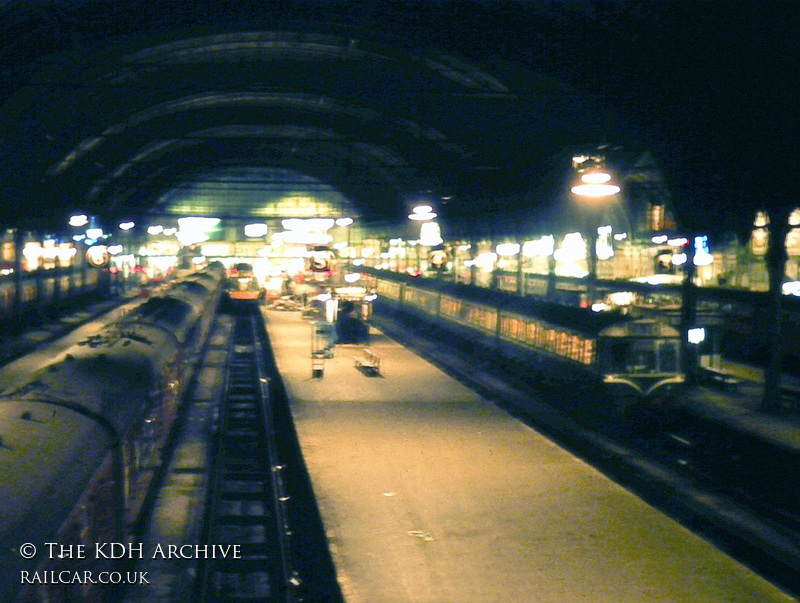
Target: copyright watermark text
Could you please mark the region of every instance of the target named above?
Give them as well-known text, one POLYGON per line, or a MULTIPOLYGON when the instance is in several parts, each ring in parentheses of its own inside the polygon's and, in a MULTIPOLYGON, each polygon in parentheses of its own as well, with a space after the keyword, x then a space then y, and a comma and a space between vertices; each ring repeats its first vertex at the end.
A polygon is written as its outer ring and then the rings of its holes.
POLYGON ((21 571, 20 584, 124 584, 128 585, 145 584, 151 584, 147 578, 148 572, 128 572, 106 571, 97 572, 87 571, 50 571, 44 570, 31 572, 27 571, 21 571))
MULTIPOLYGON (((142 543, 129 543, 113 542, 95 543, 91 545, 77 544, 66 545, 53 542, 45 542, 43 552, 48 559, 129 559, 136 560, 149 558, 154 559, 241 559, 241 545, 222 545, 218 544, 202 545, 191 544, 181 545, 167 545, 157 544, 147 550, 142 543)), ((37 547, 31 543, 25 543, 18 548, 20 556, 26 559, 33 559, 38 555, 37 547)))

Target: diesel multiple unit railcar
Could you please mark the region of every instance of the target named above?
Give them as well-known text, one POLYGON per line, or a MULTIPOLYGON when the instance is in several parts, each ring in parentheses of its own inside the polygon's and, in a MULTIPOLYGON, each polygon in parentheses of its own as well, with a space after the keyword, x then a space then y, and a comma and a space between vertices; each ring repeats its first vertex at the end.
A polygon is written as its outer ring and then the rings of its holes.
POLYGON ((162 460, 163 449, 177 410, 182 390, 207 333, 219 299, 223 278, 223 266, 214 263, 203 271, 176 282, 95 335, 66 350, 23 384, 0 396, 0 565, 0 600, 9 601, 102 601, 107 592, 100 573, 114 579, 115 561, 97 554, 94 543, 127 543, 129 526, 137 520, 148 486, 162 460), (74 545, 85 545, 82 559, 74 545), (47 548, 47 543, 58 543, 55 549, 47 548), (30 558, 34 545, 39 553, 30 558))
POLYGON ((377 293, 375 311, 401 312, 478 343, 509 362, 513 362, 534 382, 546 381, 558 385, 575 382, 596 387, 610 395, 608 409, 615 415, 650 417, 670 405, 684 381, 680 363, 679 331, 654 319, 636 319, 616 313, 598 313, 587 309, 557 305, 496 291, 445 283, 362 268, 366 285, 377 293))
POLYGON ((266 303, 266 291, 260 284, 254 273, 251 265, 246 263, 239 263, 227 271, 226 288, 226 295, 229 300, 252 301, 256 301, 262 303, 266 303))

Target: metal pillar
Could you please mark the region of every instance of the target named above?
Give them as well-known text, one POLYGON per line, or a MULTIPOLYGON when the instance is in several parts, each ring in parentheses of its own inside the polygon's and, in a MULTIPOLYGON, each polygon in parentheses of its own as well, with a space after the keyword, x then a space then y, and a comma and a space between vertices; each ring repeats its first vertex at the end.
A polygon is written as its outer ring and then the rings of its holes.
POLYGON ((698 375, 698 361, 696 351, 693 345, 688 342, 688 330, 695 327, 696 319, 697 292, 694 282, 695 272, 694 255, 694 237, 692 234, 687 250, 687 259, 685 264, 685 276, 682 287, 682 299, 680 319, 680 334, 681 362, 687 385, 697 383, 698 375))
POLYGON ((767 252, 767 263, 769 278, 769 296, 768 329, 770 345, 770 354, 769 363, 765 372, 764 396, 761 407, 764 411, 774 411, 780 408, 781 400, 781 377, 783 357, 782 334, 782 287, 784 279, 787 256, 785 243, 788 230, 788 220, 789 210, 783 210, 774 213, 770 218, 769 231, 769 244, 767 252))

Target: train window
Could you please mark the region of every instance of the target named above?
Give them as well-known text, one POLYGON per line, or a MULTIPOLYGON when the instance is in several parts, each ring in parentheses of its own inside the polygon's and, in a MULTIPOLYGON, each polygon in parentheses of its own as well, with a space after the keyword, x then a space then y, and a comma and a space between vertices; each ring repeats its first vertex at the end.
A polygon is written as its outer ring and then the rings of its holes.
POLYGON ((661 372, 676 372, 679 370, 678 363, 678 343, 675 341, 661 341, 659 347, 659 368, 661 372))
POLYGON ((565 332, 560 332, 558 337, 557 352, 560 356, 569 357, 569 335, 565 332))
POLYGON ((557 351, 557 332, 552 329, 547 329, 547 338, 546 347, 547 351, 554 353, 557 351))
POLYGON ((440 313, 444 315, 456 318, 459 318, 461 313, 461 304, 460 300, 445 296, 442 296, 440 300, 440 313))
POLYGON ((584 364, 591 365, 594 360, 594 341, 589 339, 584 339, 584 355, 582 360, 584 364))
POLYGON ((522 340, 522 334, 524 331, 524 323, 520 319, 514 318, 510 318, 510 333, 512 338, 516 340, 522 340))
MULTIPOLYGON (((635 349, 638 344, 647 343, 651 342, 639 342, 632 340, 617 340, 608 342, 603 346, 602 359, 602 368, 604 372, 621 374, 630 373, 640 373, 653 372, 647 370, 648 367, 646 354, 648 347, 652 353, 652 345, 644 346, 640 345, 635 349)), ((651 359, 650 365, 654 364, 654 359, 651 359)))
POLYGON ((571 339, 572 339, 571 351, 570 352, 570 357, 572 360, 580 362, 582 359, 582 341, 580 337, 573 335, 571 339))
POLYGON ((649 340, 644 340, 642 341, 634 341, 629 347, 629 351, 626 360, 626 372, 631 373, 653 373, 658 371, 655 341, 649 340))
POLYGON ((527 335, 526 340, 528 344, 533 345, 537 345, 537 339, 538 325, 533 321, 529 321, 527 324, 527 335))

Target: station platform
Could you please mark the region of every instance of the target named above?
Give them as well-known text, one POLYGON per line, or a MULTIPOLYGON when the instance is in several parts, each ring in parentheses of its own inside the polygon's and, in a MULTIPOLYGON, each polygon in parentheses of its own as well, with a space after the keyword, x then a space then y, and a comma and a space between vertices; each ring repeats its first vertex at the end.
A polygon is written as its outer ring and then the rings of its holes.
POLYGON ((369 347, 381 360, 380 373, 373 376, 355 367, 360 348, 336 346, 334 358, 325 360, 322 378, 311 377, 311 324, 292 312, 264 311, 272 346, 290 401, 297 432, 319 506, 342 591, 348 603, 428 603, 507 602, 566 603, 589 600, 594 603, 790 601, 794 599, 527 426, 383 334, 373 330, 369 347))
MULTIPOLYGON (((800 407, 783 408, 773 412, 767 412, 762 409, 764 385, 764 371, 758 367, 722 358, 716 368, 738 380, 739 384, 734 387, 722 389, 710 386, 694 388, 687 397, 685 407, 690 412, 727 425, 732 428, 790 450, 800 453, 800 407)), ((790 375, 782 375, 781 382, 782 386, 794 392, 800 392, 800 380, 790 375)))

